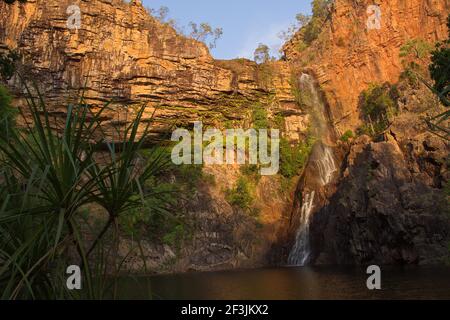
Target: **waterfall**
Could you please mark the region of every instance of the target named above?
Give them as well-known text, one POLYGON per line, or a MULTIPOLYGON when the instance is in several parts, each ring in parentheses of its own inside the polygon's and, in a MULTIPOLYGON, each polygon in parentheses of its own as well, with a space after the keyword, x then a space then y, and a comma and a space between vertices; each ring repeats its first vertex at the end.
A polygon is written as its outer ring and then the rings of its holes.
POLYGON ((330 134, 330 126, 327 120, 325 103, 323 101, 314 81, 314 79, 310 74, 302 73, 299 80, 300 91, 302 92, 302 96, 307 97, 306 99, 302 99, 302 102, 312 117, 312 120, 316 137, 319 137, 324 140, 328 141, 330 134))
POLYGON ((319 159, 315 163, 317 167, 319 174, 320 181, 322 186, 328 185, 332 180, 333 176, 337 169, 334 158, 333 159, 332 149, 328 146, 321 144, 321 150, 319 159))
POLYGON ((315 190, 310 193, 306 193, 302 200, 303 200, 301 211, 301 221, 299 229, 297 231, 295 243, 291 251, 288 259, 288 263, 292 265, 296 265, 303 266, 307 263, 310 254, 309 237, 309 225, 311 213, 314 206, 315 190))
POLYGON ((324 187, 331 183, 336 172, 338 171, 334 157, 332 147, 326 144, 333 140, 333 128, 327 119, 326 108, 312 77, 305 73, 300 76, 300 90, 310 97, 308 108, 312 114, 315 133, 319 140, 313 150, 303 175, 309 174, 312 178, 308 186, 308 191, 302 190, 302 203, 300 213, 300 224, 296 234, 295 242, 289 255, 288 262, 291 265, 303 266, 309 263, 311 253, 310 240, 310 228, 311 218, 317 205, 317 196, 324 187))

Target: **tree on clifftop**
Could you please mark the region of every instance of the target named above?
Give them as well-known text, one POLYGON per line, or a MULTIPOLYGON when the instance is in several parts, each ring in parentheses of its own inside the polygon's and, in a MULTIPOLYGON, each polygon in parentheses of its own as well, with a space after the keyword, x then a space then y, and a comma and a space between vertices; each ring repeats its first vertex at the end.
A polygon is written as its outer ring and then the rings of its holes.
POLYGON ((223 35, 223 29, 221 28, 217 28, 213 29, 213 27, 208 23, 203 22, 198 25, 198 24, 194 22, 190 22, 189 27, 191 28, 190 37, 198 41, 205 42, 206 42, 208 38, 212 38, 208 46, 212 49, 216 47, 216 43, 219 38, 223 35))
POLYGON ((334 0, 313 0, 311 3, 312 11, 312 15, 306 15, 302 13, 297 14, 296 19, 296 23, 292 24, 288 29, 280 32, 278 36, 285 41, 290 41, 298 31, 300 34, 300 39, 298 39, 298 51, 303 51, 307 47, 315 40, 317 39, 326 21, 330 18, 333 8, 334 0))
POLYGON ((258 47, 255 49, 254 54, 254 61, 259 64, 264 63, 270 60, 270 49, 267 45, 260 43, 258 47))
POLYGON ((170 10, 167 6, 162 6, 158 9, 153 9, 149 7, 146 7, 147 12, 154 18, 160 22, 164 24, 169 25, 175 29, 178 33, 201 42, 207 43, 209 41, 208 45, 210 49, 215 48, 218 40, 222 37, 223 33, 223 28, 213 28, 208 22, 203 22, 198 24, 194 22, 190 22, 188 25, 188 31, 186 32, 186 26, 180 26, 174 18, 170 18, 170 10))

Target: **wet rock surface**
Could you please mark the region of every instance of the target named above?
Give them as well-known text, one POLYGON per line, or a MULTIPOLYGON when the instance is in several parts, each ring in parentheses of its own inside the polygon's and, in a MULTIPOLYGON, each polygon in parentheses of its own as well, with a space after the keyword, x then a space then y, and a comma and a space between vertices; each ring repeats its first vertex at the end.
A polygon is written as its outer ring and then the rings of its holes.
POLYGON ((371 83, 397 82, 403 69, 399 54, 401 46, 411 39, 422 39, 430 43, 447 38, 446 20, 450 9, 450 2, 446 0, 380 0, 375 2, 371 0, 336 0, 333 8, 322 28, 323 29, 317 40, 310 47, 303 51, 298 50, 299 46, 300 32, 284 46, 284 51, 288 60, 307 67, 312 70, 325 93, 331 108, 332 119, 341 133, 348 129, 355 129, 360 123, 358 109, 358 99, 361 92, 367 89, 371 83), (379 5, 381 12, 381 29, 367 29, 367 23, 369 16, 367 10, 369 5, 379 5))
POLYGON ((448 200, 443 192, 441 184, 436 185, 436 181, 441 181, 448 150, 444 144, 428 134, 423 137, 407 144, 408 148, 403 151, 395 139, 381 142, 371 142, 365 135, 354 142, 344 164, 345 168, 338 184, 336 193, 330 197, 329 204, 325 206, 314 216, 311 226, 311 238, 315 264, 436 264, 443 263, 449 255, 448 248, 450 237, 450 218, 448 208, 448 200), (424 148, 414 149, 413 145, 426 144, 429 139, 440 145, 441 152, 430 155, 424 148), (420 149, 427 153, 427 160, 434 164, 428 166, 422 166, 424 159, 416 154, 420 149))

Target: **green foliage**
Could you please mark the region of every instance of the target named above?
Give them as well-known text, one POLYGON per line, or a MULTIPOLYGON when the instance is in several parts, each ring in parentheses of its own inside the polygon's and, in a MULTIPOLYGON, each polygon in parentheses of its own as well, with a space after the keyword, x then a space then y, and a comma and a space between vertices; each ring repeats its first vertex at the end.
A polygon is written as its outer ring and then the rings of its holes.
POLYGON ((189 31, 186 32, 186 27, 182 26, 179 26, 177 21, 170 17, 170 9, 166 6, 162 6, 157 9, 146 7, 147 12, 157 20, 163 24, 168 25, 175 29, 179 33, 187 37, 206 43, 208 42, 209 48, 211 49, 215 48, 218 40, 222 37, 223 33, 223 28, 214 28, 207 22, 198 23, 190 21, 188 25, 189 31))
POLYGON ((163 243, 175 248, 180 249, 182 242, 185 238, 187 232, 184 225, 183 224, 179 224, 174 226, 172 230, 166 234, 163 238, 163 243))
MULTIPOLYGON (((170 161, 172 146, 157 146, 158 153, 162 154, 161 158, 165 159, 169 162, 165 170, 160 172, 161 178, 171 176, 175 179, 167 182, 162 182, 156 177, 151 177, 144 183, 144 190, 145 194, 161 194, 161 197, 144 198, 143 205, 132 210, 122 217, 120 224, 127 235, 134 237, 142 238, 146 237, 154 241, 161 241, 166 244, 172 245, 178 248, 186 233, 186 227, 184 220, 182 207, 183 201, 195 195, 194 191, 202 181, 210 184, 214 184, 214 176, 203 174, 203 165, 175 165, 170 161), (158 207, 158 211, 153 209, 158 207)), ((155 152, 144 148, 140 153, 145 159, 147 163, 152 163, 155 152)))
POLYGON ((312 15, 297 14, 296 18, 297 22, 293 24, 285 31, 280 32, 279 37, 285 41, 290 41, 298 31, 300 33, 300 37, 296 39, 298 52, 302 52, 312 44, 319 36, 326 21, 330 15, 334 0, 313 0, 311 4, 312 6, 312 15))
POLYGON ((197 187, 199 183, 202 179, 204 177, 203 173, 203 169, 202 165, 179 165, 175 171, 176 176, 182 181, 180 182, 187 184, 188 190, 190 190, 190 192, 197 187))
POLYGON ((254 201, 254 197, 251 190, 251 185, 247 178, 243 177, 240 177, 237 182, 235 187, 226 191, 226 200, 233 206, 238 207, 245 210, 250 210, 252 207, 254 201))
MULTIPOLYGON (((270 88, 270 87, 272 83, 274 73, 273 66, 269 63, 262 63, 257 66, 256 72, 257 70, 257 77, 258 85, 266 89, 270 88)), ((274 57, 270 58, 271 59, 274 57)))
POLYGON ((408 80, 411 85, 417 85, 419 81, 416 74, 425 74, 425 71, 422 66, 426 60, 429 56, 432 49, 432 46, 427 42, 422 39, 413 39, 406 42, 400 49, 400 56, 401 60, 404 70, 401 77, 408 80))
POLYGON ((259 165, 251 164, 246 164, 242 166, 241 167, 241 172, 244 176, 257 182, 259 181, 261 177, 260 174, 260 169, 261 169, 259 165))
POLYGON ((285 193, 289 192, 292 188, 294 184, 294 180, 290 178, 287 178, 283 176, 281 176, 280 185, 279 189, 281 193, 285 193))
POLYGON ((273 119, 273 127, 277 129, 282 130, 284 129, 284 116, 283 118, 282 114, 276 114, 273 119))
POLYGON ((259 64, 265 63, 269 61, 271 59, 270 52, 270 48, 266 45, 262 43, 260 43, 254 52, 254 61, 259 64))
POLYGON ((268 129, 270 125, 269 124, 267 111, 263 105, 259 104, 254 106, 252 114, 253 126, 253 128, 258 130, 261 129, 268 129))
POLYGON ((216 44, 223 34, 223 29, 221 28, 215 28, 215 29, 208 23, 203 22, 198 25, 198 24, 194 22, 189 22, 189 26, 191 29, 189 36, 197 41, 206 42, 208 38, 212 38, 212 39, 209 44, 210 49, 216 48, 216 44))
MULTIPOLYGON (((167 159, 168 164, 164 171, 160 172, 160 178, 171 176, 175 179, 167 182, 162 182, 156 177, 151 177, 144 183, 144 194, 159 194, 163 195, 159 197, 144 198, 143 205, 132 210, 122 217, 120 221, 120 225, 127 235, 136 238, 148 238, 156 242, 160 241, 178 249, 182 241, 187 235, 187 227, 184 221, 183 212, 183 201, 188 199, 196 193, 192 192, 198 187, 201 182, 215 184, 214 176, 203 173, 203 165, 175 165, 170 161, 172 145, 166 146, 156 146, 157 154, 161 154, 161 159, 167 159), (158 211, 153 209, 158 207, 158 211)), ((147 163, 152 163, 156 152, 151 149, 144 149, 139 152, 145 159, 147 163)))
POLYGON ((305 26, 311 21, 311 17, 310 15, 306 15, 302 13, 300 13, 296 15, 296 22, 288 27, 288 29, 286 30, 281 31, 278 36, 281 39, 285 42, 290 41, 295 34, 299 30, 305 26))
POLYGON ((344 142, 348 142, 349 140, 354 138, 354 134, 352 130, 348 130, 341 136, 340 140, 344 142))
MULTIPOLYGON (((130 209, 124 214, 119 217, 119 221, 121 228, 127 235, 140 238, 144 237, 144 236, 153 238, 159 236, 158 228, 161 228, 167 224, 170 219, 169 217, 168 210, 175 206, 178 200, 176 196, 177 189, 173 184, 160 182, 155 179, 149 179, 145 185, 145 190, 147 194, 152 193, 161 195, 158 197, 147 197, 141 202, 141 206, 130 209), (147 228, 144 226, 150 226, 147 228)), ((139 196, 135 196, 133 200, 141 200, 139 196)))
MULTIPOLYGON (((119 272, 121 264, 116 264, 119 247, 107 254, 103 251, 105 235, 113 231, 112 238, 118 239, 118 220, 132 210, 141 206, 144 198, 153 211, 165 213, 167 209, 165 198, 167 191, 143 186, 153 178, 157 186, 159 173, 163 171, 166 164, 156 153, 151 162, 136 168, 136 161, 148 134, 149 123, 142 128, 141 121, 145 108, 140 108, 132 122, 120 136, 125 138, 115 142, 106 142, 108 151, 103 159, 96 157, 96 152, 104 147, 105 142, 102 134, 102 115, 108 104, 94 114, 81 98, 77 104, 68 106, 63 133, 52 130, 52 122, 42 96, 36 98, 28 98, 28 113, 34 126, 12 131, 9 137, 0 135, 0 258, 2 264, 0 268, 0 297, 6 299, 38 299, 73 298, 75 293, 67 291, 62 276, 69 256, 83 266, 84 298, 103 298, 108 287, 98 283, 104 279, 105 261, 113 261, 114 272, 119 272), (99 233, 93 233, 94 240, 87 242, 82 231, 90 226, 82 220, 86 214, 85 209, 87 205, 100 206, 108 215, 108 220, 99 233)), ((26 83, 24 84, 27 96, 33 97, 26 83)))
POLYGON ((387 84, 381 85, 373 84, 369 86, 369 88, 362 93, 360 105, 365 122, 366 120, 366 125, 360 128, 360 133, 370 134, 372 136, 376 136, 388 128, 392 119, 398 113, 398 104, 397 106, 398 93, 397 88, 386 83, 387 84))
POLYGON ((315 138, 309 134, 305 141, 297 145, 292 145, 288 140, 284 138, 280 139, 280 174, 287 178, 291 178, 299 174, 300 170, 303 169, 310 154, 313 146, 315 142, 315 138))
POLYGON ((155 155, 154 149, 156 148, 157 152, 155 153, 160 156, 167 164, 164 174, 170 174, 175 176, 176 180, 175 184, 179 191, 183 191, 182 188, 192 194, 192 190, 196 189, 200 182, 206 178, 203 172, 203 165, 194 165, 196 164, 188 165, 176 165, 171 162, 172 144, 167 146, 156 146, 155 148, 149 149, 143 149, 140 154, 145 157, 147 162, 152 162, 155 155))
POLYGON ((419 78, 417 73, 413 70, 410 68, 406 68, 408 69, 403 70, 401 74, 400 75, 400 80, 405 81, 410 85, 415 88, 417 88, 421 82, 420 83, 420 78, 419 78))
POLYGON ((241 167, 241 173, 247 176, 252 176, 258 174, 260 169, 258 165, 256 165, 246 164, 241 167))
MULTIPOLYGON (((407 41, 400 49, 400 56, 403 60, 404 64, 408 64, 412 61, 408 61, 407 58, 412 58, 413 60, 420 59, 425 59, 429 54, 432 48, 429 43, 422 39, 413 39, 407 41)), ((417 62, 413 61, 411 62, 417 64, 417 62)))
POLYGON ((11 106, 12 98, 6 88, 0 85, 0 135, 6 137, 10 136, 11 132, 15 126, 15 119, 17 114, 17 110, 11 106))
POLYGON ((182 197, 177 195, 180 191, 180 185, 171 183, 162 183, 154 178, 147 181, 145 187, 146 194, 152 193, 162 195, 158 197, 146 197, 141 207, 131 209, 127 214, 120 217, 120 224, 121 228, 126 234, 134 239, 149 239, 155 242, 161 242, 178 248, 181 242, 187 234, 182 212, 179 207, 182 197))
POLYGON ((431 76, 434 81, 434 87, 437 92, 442 92, 450 86, 450 15, 449 15, 447 24, 449 29, 449 39, 437 44, 435 49, 432 53, 431 63, 429 69, 431 76))
POLYGON ((429 131, 438 136, 446 140, 450 140, 450 131, 448 125, 448 121, 450 117, 450 112, 448 109, 450 106, 450 52, 450 16, 449 14, 447 25, 449 29, 449 39, 441 43, 437 44, 436 49, 432 54, 431 63, 429 67, 432 79, 434 80, 434 86, 427 83, 427 81, 420 79, 439 99, 440 101, 447 109, 446 111, 434 116, 430 116, 425 119, 428 126, 429 131))
POLYGON ((334 1, 332 0, 312 0, 312 10, 313 14, 311 19, 309 23, 304 27, 303 41, 309 46, 314 40, 316 40, 321 31, 324 24, 330 13, 330 7, 334 1))

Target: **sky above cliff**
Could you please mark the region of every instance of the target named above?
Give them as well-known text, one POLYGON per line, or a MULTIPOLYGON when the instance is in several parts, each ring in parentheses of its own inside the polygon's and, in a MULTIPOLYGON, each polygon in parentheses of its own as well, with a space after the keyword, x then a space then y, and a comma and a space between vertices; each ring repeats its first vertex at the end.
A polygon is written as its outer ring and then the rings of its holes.
POLYGON ((223 27, 223 36, 217 43, 217 47, 210 52, 216 59, 229 59, 240 57, 253 58, 253 52, 259 43, 265 43, 271 47, 274 53, 281 45, 283 41, 278 36, 279 32, 288 28, 295 20, 296 13, 310 13, 310 0, 194 0, 143 0, 144 5, 156 9, 162 6, 167 6, 170 10, 169 17, 175 19, 179 25, 187 26, 190 21, 198 22, 208 22, 214 27, 223 27))

